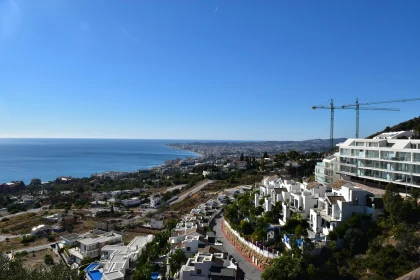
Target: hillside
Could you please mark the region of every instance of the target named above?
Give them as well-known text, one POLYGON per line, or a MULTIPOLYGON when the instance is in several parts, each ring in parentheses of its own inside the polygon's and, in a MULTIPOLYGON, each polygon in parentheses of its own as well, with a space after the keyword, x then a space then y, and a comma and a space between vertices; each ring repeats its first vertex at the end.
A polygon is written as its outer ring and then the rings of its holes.
POLYGON ((365 138, 370 139, 382 133, 387 132, 393 132, 400 131, 413 130, 417 131, 418 134, 420 134, 420 116, 419 116, 404 122, 402 122, 398 124, 391 127, 387 126, 384 130, 376 133, 365 138))

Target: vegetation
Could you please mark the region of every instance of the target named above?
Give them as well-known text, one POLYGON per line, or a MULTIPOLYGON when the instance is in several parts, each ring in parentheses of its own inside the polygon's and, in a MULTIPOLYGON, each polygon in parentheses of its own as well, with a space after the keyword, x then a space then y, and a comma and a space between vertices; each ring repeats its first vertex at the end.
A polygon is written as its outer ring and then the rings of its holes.
POLYGON ((168 253, 170 249, 170 245, 168 242, 172 228, 167 229, 155 235, 154 241, 147 244, 143 254, 139 257, 137 266, 132 278, 132 280, 147 280, 151 279, 152 272, 156 271, 165 272, 166 266, 160 267, 154 264, 154 260, 158 259, 159 257, 168 253))
MULTIPOLYGON (((357 214, 336 228, 330 235, 331 240, 330 244, 314 255, 293 247, 291 251, 276 259, 273 263, 262 275, 262 280, 290 279, 395 279, 420 266, 420 259, 419 208, 415 199, 411 198, 404 200, 398 194, 393 183, 386 186, 386 192, 384 196, 385 213, 375 221, 369 215, 357 214)), ((302 226, 294 221, 286 223, 285 231, 293 232, 293 227, 296 235, 302 226)), ((412 197, 419 196, 415 192, 412 197)))
POLYGON ((25 267, 20 257, 17 257, 11 260, 6 256, 0 255, 0 274, 2 280, 80 280, 84 279, 84 274, 78 274, 78 270, 72 270, 63 264, 56 264, 46 267, 39 269, 30 269, 25 267))
POLYGON ((50 265, 54 265, 54 261, 51 255, 50 254, 46 254, 48 255, 45 255, 44 260, 45 264, 50 265))
POLYGON ((391 127, 387 126, 384 130, 376 133, 366 138, 371 139, 376 136, 382 133, 388 132, 405 131, 410 130, 414 130, 416 134, 417 139, 420 135, 420 117, 416 117, 414 118, 409 120, 398 124, 391 127))
POLYGON ((181 249, 177 249, 170 257, 169 261, 171 272, 172 273, 174 273, 180 269, 183 264, 187 261, 187 258, 183 251, 181 249))

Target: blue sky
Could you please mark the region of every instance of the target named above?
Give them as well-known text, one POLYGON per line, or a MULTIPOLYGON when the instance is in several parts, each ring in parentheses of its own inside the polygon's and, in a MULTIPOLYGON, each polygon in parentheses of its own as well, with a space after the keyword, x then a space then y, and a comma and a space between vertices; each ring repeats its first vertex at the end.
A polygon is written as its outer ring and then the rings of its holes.
MULTIPOLYGON (((353 103, 357 97, 362 102, 420 97, 420 1, 391 1, 337 1, 197 1, 176 0, 160 1, 38 0, 0 0, 0 137, 62 137, 272 140, 299 140, 329 137, 329 110, 311 110, 311 105, 328 105, 331 97, 337 105, 353 103)), ((419 116, 420 101, 375 106, 400 108, 401 112, 361 111, 361 131, 363 137, 394 124, 419 116)), ((350 110, 336 110, 335 133, 336 137, 353 137, 355 130, 355 112, 350 110)))

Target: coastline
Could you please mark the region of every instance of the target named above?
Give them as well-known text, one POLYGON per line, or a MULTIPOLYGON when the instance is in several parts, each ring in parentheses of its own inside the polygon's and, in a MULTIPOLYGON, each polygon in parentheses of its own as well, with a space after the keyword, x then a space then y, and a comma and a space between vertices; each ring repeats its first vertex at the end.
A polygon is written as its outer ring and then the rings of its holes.
MULTIPOLYGON (((13 181, 18 182, 23 181, 27 186, 32 179, 39 178, 43 182, 51 182, 60 177, 70 177, 80 179, 90 178, 96 175, 110 172, 134 174, 139 171, 152 170, 163 168, 167 165, 169 161, 176 159, 196 159, 205 157, 202 154, 191 151, 170 146, 170 141, 159 140, 155 141, 151 140, 147 140, 143 143, 139 141, 139 145, 146 144, 141 149, 124 145, 120 145, 113 149, 105 150, 109 147, 101 147, 103 152, 96 152, 90 147, 72 147, 72 153, 76 153, 77 159, 73 154, 62 152, 62 148, 55 143, 51 144, 53 149, 58 150, 52 155, 40 153, 34 155, 26 151, 20 151, 22 144, 20 138, 16 152, 8 146, 0 146, 3 150, 2 155, 8 152, 7 156, 3 156, 1 164, 8 168, 3 169, 0 184, 4 183, 6 184, 13 181), (176 152, 169 151, 185 151, 177 156, 176 152), (8 163, 12 161, 16 168, 8 163), (97 157, 92 161, 93 156, 97 157), (152 143, 150 147, 146 145, 152 143), (7 169, 12 169, 12 173, 7 169), (26 160, 28 157, 30 161, 26 160)), ((37 144, 37 148, 41 146, 48 150, 50 143, 37 144)), ((33 149, 32 142, 28 145, 27 149, 33 149)), ((48 139, 48 142, 57 140, 48 139)))

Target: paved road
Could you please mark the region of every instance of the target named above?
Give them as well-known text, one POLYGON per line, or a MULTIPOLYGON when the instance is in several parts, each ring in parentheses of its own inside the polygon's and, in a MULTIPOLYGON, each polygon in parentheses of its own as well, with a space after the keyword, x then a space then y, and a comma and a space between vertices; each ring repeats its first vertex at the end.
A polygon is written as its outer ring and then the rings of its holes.
POLYGON ((256 267, 240 254, 232 244, 225 238, 223 233, 221 229, 221 223, 222 225, 223 218, 217 218, 214 220, 216 224, 213 229, 216 233, 217 239, 222 241, 223 242, 223 246, 227 251, 230 255, 232 255, 237 262, 240 268, 244 271, 245 275, 245 280, 260 280, 261 278, 261 273, 256 267))
POLYGON ((214 182, 213 180, 207 180, 207 181, 200 184, 190 189, 184 194, 180 196, 179 197, 178 199, 170 203, 169 205, 172 205, 179 202, 183 200, 189 196, 189 194, 193 194, 199 191, 209 184, 210 184, 214 182))
POLYGON ((180 189, 186 186, 186 184, 181 184, 183 185, 178 185, 174 187, 167 189, 166 192, 172 191, 178 189, 180 189))

